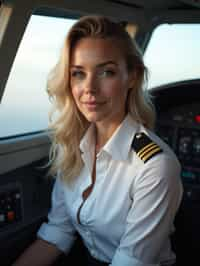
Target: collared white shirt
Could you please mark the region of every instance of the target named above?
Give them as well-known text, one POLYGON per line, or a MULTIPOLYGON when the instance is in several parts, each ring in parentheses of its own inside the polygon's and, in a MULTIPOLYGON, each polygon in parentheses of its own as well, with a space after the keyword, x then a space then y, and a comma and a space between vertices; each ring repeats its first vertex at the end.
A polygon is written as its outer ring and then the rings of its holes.
POLYGON ((171 249, 169 238, 174 229, 173 221, 182 197, 182 186, 180 178, 180 165, 171 149, 158 137, 152 132, 133 121, 128 114, 125 119, 99 153, 96 159, 96 180, 92 191, 88 198, 83 202, 82 195, 85 190, 92 182, 92 172, 94 156, 94 128, 91 124, 80 144, 84 166, 80 174, 71 185, 66 185, 57 177, 52 194, 52 207, 48 216, 49 222, 43 224, 38 232, 39 237, 55 245, 67 254, 75 240, 75 232, 78 231, 92 256, 99 260, 108 262, 110 266, 155 266, 167 261, 172 263, 176 258, 171 249), (155 155, 145 163, 138 157, 132 146, 132 142, 136 133, 143 132, 162 148, 163 152, 155 155), (78 211, 82 203, 79 215, 80 223, 77 218, 78 211))

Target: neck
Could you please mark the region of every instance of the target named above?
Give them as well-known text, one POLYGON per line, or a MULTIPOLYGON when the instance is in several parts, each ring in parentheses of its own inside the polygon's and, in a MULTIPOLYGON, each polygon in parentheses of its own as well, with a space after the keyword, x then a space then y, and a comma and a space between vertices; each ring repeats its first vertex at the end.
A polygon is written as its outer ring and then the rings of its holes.
POLYGON ((111 137, 115 131, 121 123, 122 122, 124 118, 121 119, 105 125, 103 122, 99 122, 95 123, 96 133, 96 153, 102 148, 111 137))

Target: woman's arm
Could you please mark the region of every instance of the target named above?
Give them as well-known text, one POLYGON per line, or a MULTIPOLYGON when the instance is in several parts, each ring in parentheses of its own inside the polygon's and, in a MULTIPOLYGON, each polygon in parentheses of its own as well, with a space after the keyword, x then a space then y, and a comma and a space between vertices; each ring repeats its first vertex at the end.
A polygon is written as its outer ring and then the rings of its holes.
POLYGON ((63 185, 58 178, 55 182, 51 198, 52 202, 51 209, 48 215, 48 223, 43 223, 37 233, 38 239, 29 247, 25 251, 17 260, 12 266, 46 266, 51 265, 62 252, 66 254, 68 253, 72 246, 76 237, 75 236, 75 230, 72 224, 66 209, 66 207, 63 189, 63 185))
MULTIPOLYGON (((182 187, 180 177, 180 167, 174 159, 164 155, 160 155, 152 159, 144 165, 137 177, 131 192, 133 200, 133 204, 129 211, 127 218, 125 231, 121 239, 119 247, 117 249, 110 266, 158 266, 160 261, 161 252, 169 239, 169 236, 173 227, 173 222, 182 197, 182 187)), ((166 253, 170 251, 167 246, 166 247, 166 253)))
POLYGON ((56 259, 62 253, 56 246, 45 241, 40 239, 38 239, 29 247, 28 247, 25 251, 17 260, 13 265, 14 266, 47 266, 52 265, 52 264, 56 259))

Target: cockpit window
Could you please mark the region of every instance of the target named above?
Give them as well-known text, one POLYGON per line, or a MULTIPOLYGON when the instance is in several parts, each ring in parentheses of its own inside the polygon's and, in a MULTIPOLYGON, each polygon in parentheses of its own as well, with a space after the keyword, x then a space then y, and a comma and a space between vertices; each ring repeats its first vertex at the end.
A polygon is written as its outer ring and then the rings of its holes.
POLYGON ((170 83, 175 82, 200 78, 200 34, 200 24, 162 24, 155 29, 153 33, 144 55, 144 60, 146 65, 149 70, 149 82, 148 87, 150 88, 170 83))
POLYGON ((0 119, 1 123, 0 132, 0 138, 5 137, 39 131, 46 129, 48 125, 48 114, 50 106, 49 100, 46 91, 46 83, 48 74, 56 62, 67 31, 76 20, 72 19, 50 17, 44 16, 32 15, 25 32, 16 56, 5 88, 3 97, 0 106, 0 119))

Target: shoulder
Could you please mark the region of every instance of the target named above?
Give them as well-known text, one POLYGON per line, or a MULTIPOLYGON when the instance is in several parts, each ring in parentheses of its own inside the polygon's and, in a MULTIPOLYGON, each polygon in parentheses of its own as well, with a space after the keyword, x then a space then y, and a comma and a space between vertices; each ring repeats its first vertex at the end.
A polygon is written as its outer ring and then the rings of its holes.
POLYGON ((147 131, 141 131, 135 134, 134 139, 132 143, 132 147, 134 154, 135 159, 139 162, 139 166, 136 178, 135 179, 135 184, 141 183, 164 184, 168 187, 172 185, 178 185, 180 182, 180 175, 181 167, 179 162, 176 156, 169 146, 164 142, 154 133, 146 130, 147 131))
POLYGON ((180 164, 175 154, 171 148, 159 137, 153 132, 143 128, 138 132, 135 135, 132 144, 132 148, 136 158, 141 162, 144 167, 149 166, 155 165, 155 164, 164 166, 162 165, 164 164, 170 166, 173 168, 177 168, 180 169, 180 164))
POLYGON ((153 157, 157 155, 158 154, 163 152, 162 148, 151 138, 144 132, 138 132, 140 133, 136 133, 133 140, 132 145, 133 150, 135 151, 137 156, 145 163, 153 157))

